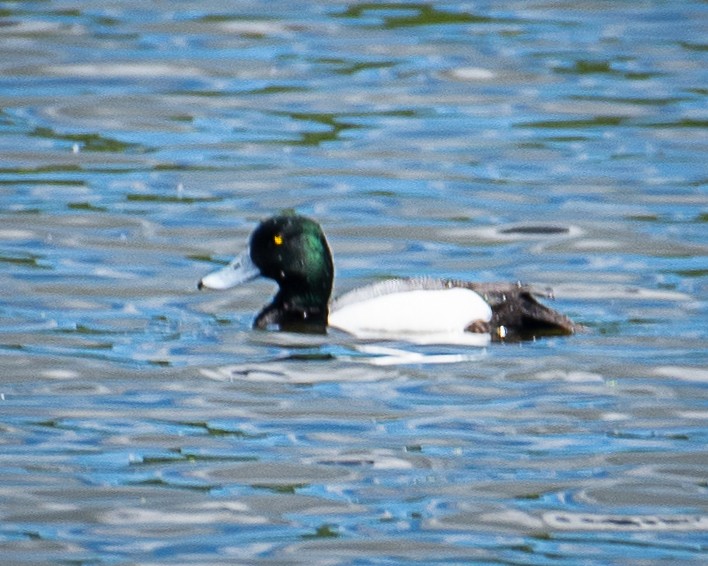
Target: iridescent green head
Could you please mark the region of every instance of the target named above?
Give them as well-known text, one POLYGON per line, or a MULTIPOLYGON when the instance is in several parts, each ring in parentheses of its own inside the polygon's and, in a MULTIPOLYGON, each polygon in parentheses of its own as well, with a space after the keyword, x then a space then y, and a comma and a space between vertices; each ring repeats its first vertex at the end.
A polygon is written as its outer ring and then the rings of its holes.
POLYGON ((272 303, 264 308, 253 323, 256 328, 275 326, 282 330, 321 332, 326 331, 329 299, 331 294, 334 271, 331 253, 322 229, 315 221, 300 215, 292 214, 272 217, 262 222, 251 235, 249 249, 224 268, 203 278, 200 282, 200 288, 224 289, 242 283, 259 275, 275 280, 280 288, 272 303))

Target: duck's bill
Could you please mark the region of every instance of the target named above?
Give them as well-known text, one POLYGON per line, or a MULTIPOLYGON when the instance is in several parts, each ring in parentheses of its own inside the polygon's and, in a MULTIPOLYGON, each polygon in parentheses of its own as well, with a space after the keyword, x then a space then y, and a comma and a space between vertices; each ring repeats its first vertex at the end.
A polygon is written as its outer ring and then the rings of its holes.
POLYGON ((250 258, 250 250, 247 249, 235 258, 226 266, 203 277, 198 284, 198 289, 205 289, 222 290, 234 287, 251 280, 261 275, 260 271, 250 258))

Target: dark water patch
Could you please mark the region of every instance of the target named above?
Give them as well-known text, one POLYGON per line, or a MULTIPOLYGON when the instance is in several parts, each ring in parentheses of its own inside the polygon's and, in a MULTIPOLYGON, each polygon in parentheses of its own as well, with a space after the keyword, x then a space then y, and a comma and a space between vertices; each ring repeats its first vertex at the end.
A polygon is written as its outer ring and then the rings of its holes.
POLYGON ((282 115, 287 116, 299 122, 305 122, 323 126, 319 131, 311 132, 303 132, 299 133, 299 140, 288 142, 300 145, 310 146, 312 145, 317 146, 323 143, 334 141, 340 139, 340 135, 348 130, 362 128, 359 124, 349 122, 336 114, 328 114, 318 113, 314 114, 304 113, 290 113, 282 115))
POLYGON ((310 539, 336 538, 342 535, 338 531, 336 525, 324 524, 317 527, 314 533, 300 535, 304 540, 310 539))
POLYGON ((657 222, 661 219, 658 215, 648 214, 643 214, 641 215, 630 215, 626 217, 627 220, 641 222, 657 222))
POLYGON ((89 202, 76 202, 72 203, 68 203, 66 207, 70 210, 90 212, 101 212, 101 213, 110 211, 108 207, 100 206, 95 205, 89 202))
POLYGON ((626 117, 616 116, 596 116, 591 118, 560 120, 550 120, 534 121, 516 124, 515 127, 522 128, 559 129, 580 129, 593 128, 611 126, 619 126, 627 124, 630 119, 626 117))
MULTIPOLYGON (((187 484, 181 483, 177 484, 163 478, 146 478, 144 479, 138 479, 127 482, 127 485, 150 487, 159 489, 161 488, 180 489, 206 493, 209 493, 213 488, 213 486, 197 484, 187 484)), ((161 464, 165 464, 165 462, 161 462, 161 464)))
POLYGON ((704 43, 699 43, 687 41, 680 41, 679 44, 684 49, 691 51, 703 52, 708 51, 708 44, 704 43))
POLYGON ((210 255, 194 254, 189 254, 185 257, 190 260, 207 263, 222 265, 228 264, 230 260, 214 258, 214 257, 210 255))
POLYGON ((20 253, 10 254, 6 252, 4 253, 0 253, 0 263, 45 270, 50 270, 54 268, 45 256, 28 253, 20 253))
POLYGON ((37 137, 55 140, 74 142, 82 151, 97 152, 126 153, 146 153, 152 150, 139 144, 124 142, 95 133, 69 134, 60 134, 47 127, 37 127, 28 135, 37 137))
POLYGON ((683 118, 675 121, 659 122, 651 122, 643 125, 646 127, 655 128, 676 128, 685 129, 693 128, 704 129, 708 128, 708 120, 703 120, 687 118, 683 118))
POLYGON ((354 6, 349 6, 345 11, 338 14, 339 17, 361 19, 368 22, 372 25, 380 25, 386 29, 395 29, 422 26, 450 25, 459 24, 481 24, 505 21, 485 16, 477 15, 462 11, 451 11, 443 10, 426 3, 385 3, 361 3, 354 6))
POLYGON ((601 96, 589 96, 580 95, 571 98, 581 101, 602 102, 616 104, 624 104, 644 106, 657 106, 661 107, 666 106, 668 107, 688 101, 688 97, 658 97, 650 95, 645 97, 623 97, 601 96))
POLYGON ((179 424, 189 427, 204 430, 209 436, 220 437, 233 437, 247 439, 256 439, 256 440, 265 438, 267 435, 263 433, 248 433, 238 429, 229 429, 205 422, 183 422, 179 424))
POLYGON ((344 75, 353 75, 363 71, 391 68, 396 64, 388 61, 372 61, 370 62, 361 62, 349 63, 346 65, 337 67, 333 72, 344 75))
MULTIPOLYGON (((206 23, 219 23, 239 21, 245 19, 242 15, 223 13, 211 13, 207 14, 200 14, 193 17, 194 21, 206 23)), ((276 24, 277 20, 260 17, 256 18, 255 17, 247 21, 252 22, 272 23, 276 24)), ((263 37, 264 35, 252 33, 252 37, 263 37)))
POLYGON ((613 67, 612 61, 590 60, 582 60, 575 60, 571 66, 561 66, 556 68, 554 72, 565 74, 571 73, 572 74, 617 74, 618 72, 613 67))
MULTIPOLYGON (((171 449, 167 454, 155 455, 142 455, 139 459, 129 461, 130 467, 152 467, 159 468, 165 465, 188 463, 197 463, 202 462, 207 464, 223 462, 225 463, 234 462, 238 463, 243 462, 253 462, 259 459, 255 456, 251 456, 232 454, 204 454, 180 448, 171 449)), ((198 485, 198 489, 204 489, 205 485, 198 485)))
POLYGON ((670 272, 681 277, 694 278, 699 278, 703 277, 708 276, 708 269, 685 269, 683 270, 677 270, 670 272))
POLYGON ((570 234, 570 228, 559 226, 537 225, 530 225, 528 226, 517 226, 499 230, 500 234, 532 235, 549 235, 570 234))
POLYGON ((77 323, 70 327, 57 329, 55 332, 62 334, 78 335, 83 336, 111 336, 115 335, 120 336, 125 335, 125 330, 121 329, 103 328, 97 328, 97 327, 85 324, 77 323))
MULTIPOLYGON (((27 168, 23 167, 4 168, 0 168, 0 174, 23 175, 21 179, 21 183, 41 183, 61 185, 73 185, 82 184, 80 179, 75 180, 47 178, 35 179, 27 179, 24 175, 38 173, 53 173, 80 172, 83 170, 80 164, 58 164, 42 165, 27 168)), ((18 184, 18 179, 0 179, 0 184, 18 184)))
POLYGON ((257 164, 239 165, 238 164, 232 165, 223 164, 219 166, 215 165, 187 163, 162 162, 152 165, 151 169, 157 172, 184 172, 188 173, 209 172, 217 172, 222 173, 226 171, 230 171, 235 174, 241 172, 248 172, 269 171, 268 165, 257 164))
POLYGON ((279 95, 289 93, 303 93, 308 91, 308 88, 295 84, 290 85, 284 84, 272 84, 266 86, 254 88, 244 91, 244 94, 255 96, 279 95))
POLYGON ((217 97, 224 97, 223 91, 217 90, 207 90, 203 89, 199 90, 193 89, 189 89, 189 91, 178 90, 171 93, 176 95, 183 94, 187 94, 187 93, 191 96, 202 97, 206 98, 217 97))
POLYGON ((624 77, 629 80, 642 81, 650 80, 658 77, 661 74, 653 72, 629 71, 624 73, 624 77))
POLYGON ((257 483, 250 486, 254 489, 259 490, 265 490, 277 494, 295 494, 299 491, 309 487, 309 484, 279 484, 257 483))
POLYGON ((221 197, 197 197, 182 195, 164 195, 137 193, 130 193, 125 195, 125 199, 129 202, 160 203, 173 204, 180 204, 189 205, 199 203, 219 202, 223 200, 221 197))

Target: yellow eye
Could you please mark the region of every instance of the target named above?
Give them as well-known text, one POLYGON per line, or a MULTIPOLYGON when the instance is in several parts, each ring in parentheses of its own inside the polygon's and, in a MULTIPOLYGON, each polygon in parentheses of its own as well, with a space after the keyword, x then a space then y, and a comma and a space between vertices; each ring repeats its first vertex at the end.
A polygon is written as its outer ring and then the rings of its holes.
POLYGON ((283 241, 283 237, 279 234, 277 235, 275 235, 273 239, 274 243, 279 246, 282 245, 283 241))

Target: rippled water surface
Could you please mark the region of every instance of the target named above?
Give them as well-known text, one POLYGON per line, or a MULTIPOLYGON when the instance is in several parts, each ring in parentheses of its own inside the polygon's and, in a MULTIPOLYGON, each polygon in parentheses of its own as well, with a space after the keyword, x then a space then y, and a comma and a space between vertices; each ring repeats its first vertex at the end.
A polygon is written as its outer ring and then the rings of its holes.
POLYGON ((703 1, 588 2, 90 2, 0 2, 0 425, 0 552, 3 564, 450 564, 630 564, 698 562, 708 560, 707 343, 706 42, 708 8, 703 1), (253 333, 249 323, 274 290, 268 281, 220 294, 196 291, 198 279, 237 252, 258 220, 288 207, 321 221, 335 253, 338 292, 390 276, 435 275, 484 281, 519 280, 554 289, 553 305, 587 327, 576 336, 473 349, 358 342, 336 332, 321 339, 253 333))

